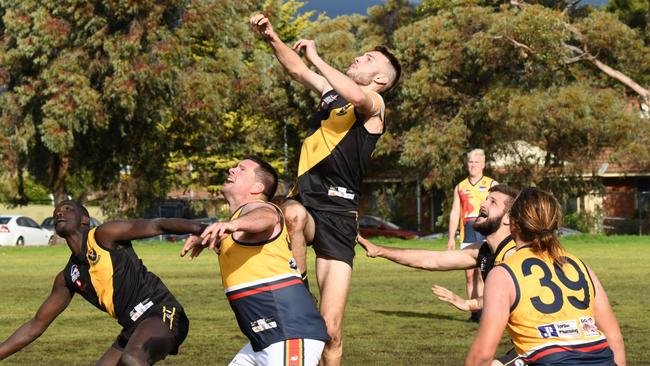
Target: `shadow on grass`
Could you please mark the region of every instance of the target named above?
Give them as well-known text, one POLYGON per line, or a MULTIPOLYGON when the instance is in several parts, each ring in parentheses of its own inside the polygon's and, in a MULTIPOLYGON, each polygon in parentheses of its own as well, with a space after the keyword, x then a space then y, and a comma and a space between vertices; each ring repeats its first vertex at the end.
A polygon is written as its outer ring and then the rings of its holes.
POLYGON ((383 315, 392 316, 404 317, 417 318, 431 319, 448 320, 464 323, 467 321, 463 319, 459 319, 458 317, 451 316, 432 313, 428 313, 408 311, 393 311, 379 310, 375 310, 375 312, 383 315))

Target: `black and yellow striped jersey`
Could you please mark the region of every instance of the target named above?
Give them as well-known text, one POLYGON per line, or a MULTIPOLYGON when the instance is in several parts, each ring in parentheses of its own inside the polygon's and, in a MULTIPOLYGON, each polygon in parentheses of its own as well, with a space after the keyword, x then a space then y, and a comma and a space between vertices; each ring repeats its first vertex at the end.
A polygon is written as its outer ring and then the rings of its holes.
POLYGON ((125 327, 132 325, 150 308, 162 302, 179 304, 161 280, 154 274, 148 271, 133 249, 130 243, 118 249, 108 250, 95 240, 95 228, 84 234, 80 256, 72 254, 64 270, 66 285, 72 293, 79 293, 82 297, 95 306, 118 320, 119 324, 125 327))
POLYGON ((530 365, 573 365, 578 364, 613 365, 613 355, 605 337, 596 325, 594 314, 594 302, 595 290, 594 285, 586 267, 580 259, 567 252, 563 254, 566 261, 563 265, 556 264, 548 256, 535 254, 529 247, 523 247, 505 259, 501 266, 507 270, 513 281, 516 291, 516 298, 511 308, 507 328, 517 351, 530 365))
MULTIPOLYGON (((375 134, 368 132, 364 126, 364 122, 353 105, 341 97, 334 89, 322 95, 317 111, 308 122, 308 134, 301 147, 297 182, 289 196, 299 199, 304 206, 324 211, 344 212, 357 210, 361 191, 361 184, 377 142, 383 132, 375 134)), ((374 92, 373 100, 377 99, 377 113, 383 120, 383 101, 379 95, 374 92)))
MULTIPOLYGON (((281 219, 282 230, 275 237, 263 242, 251 243, 237 241, 232 234, 221 242, 219 258, 222 280, 226 295, 235 314, 241 331, 246 335, 255 351, 259 351, 276 342, 297 338, 304 338, 327 341, 329 340, 325 324, 301 278, 291 251, 288 234, 281 211, 277 206, 273 205, 281 219)), ((230 220, 237 219, 245 205, 236 210, 230 220)))
POLYGON ((516 243, 509 234, 498 246, 493 254, 488 242, 485 240, 479 250, 479 253, 477 257, 477 267, 479 270, 483 279, 485 280, 490 270, 504 261, 506 254, 512 251, 513 253, 516 243))

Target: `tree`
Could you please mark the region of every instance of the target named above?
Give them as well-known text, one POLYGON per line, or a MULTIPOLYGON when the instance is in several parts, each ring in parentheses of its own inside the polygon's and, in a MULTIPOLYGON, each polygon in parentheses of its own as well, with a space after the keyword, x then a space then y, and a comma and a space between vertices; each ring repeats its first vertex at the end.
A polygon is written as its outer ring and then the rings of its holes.
POLYGON ((609 0, 606 7, 607 11, 614 13, 620 21, 632 28, 638 29, 645 34, 645 40, 647 45, 650 40, 650 1, 646 0, 609 0))
MULTIPOLYGON (((147 201, 165 191, 166 187, 160 177, 165 175, 165 153, 168 147, 164 138, 150 138, 164 135, 164 127, 174 120, 179 69, 175 62, 183 55, 173 31, 178 26, 184 1, 91 2, 75 0, 46 3, 35 1, 3 1, 0 6, 3 17, 0 80, 4 87, 0 103, 0 127, 3 131, 3 163, 12 176, 20 178, 26 169, 40 183, 47 185, 59 201, 71 194, 78 198, 87 192, 99 189, 110 191, 120 183, 120 171, 128 167, 133 184, 129 196, 134 207, 145 205, 147 201)), ((25 202, 24 188, 20 183, 14 188, 16 200, 25 202)))
POLYGON ((174 147, 171 163, 172 168, 178 173, 172 183, 178 186, 207 186, 213 193, 219 190, 227 168, 234 166, 238 160, 249 154, 256 154, 268 160, 286 177, 293 166, 285 163, 284 141, 293 137, 286 155, 291 158, 296 155, 297 137, 291 135, 303 114, 304 106, 302 87, 296 89, 267 46, 249 30, 248 19, 254 13, 262 10, 270 16, 277 31, 285 41, 291 42, 312 23, 309 19, 312 13, 297 14, 303 3, 295 1, 244 2, 228 0, 210 3, 195 2, 185 15, 186 22, 180 31, 192 53, 193 62, 181 79, 186 95, 182 98, 196 103, 184 103, 178 123, 172 127, 174 147), (193 168, 192 178, 186 168, 190 162, 193 168), (289 128, 289 137, 284 133, 289 128))
POLYGON ((593 177, 585 178, 582 173, 592 171, 593 158, 613 146, 622 149, 637 137, 628 132, 641 126, 640 134, 647 136, 647 127, 639 123, 638 114, 628 108, 630 84, 622 84, 621 75, 643 82, 647 80, 648 50, 637 34, 612 17, 600 12, 593 12, 582 18, 571 18, 567 12, 538 5, 502 5, 498 7, 486 6, 474 1, 453 1, 449 2, 424 2, 419 10, 420 18, 396 31, 392 40, 405 64, 407 77, 400 88, 399 109, 402 116, 401 131, 393 133, 383 142, 388 149, 400 153, 400 163, 425 175, 425 183, 447 190, 463 175, 464 152, 474 147, 482 147, 492 154, 515 153, 513 147, 520 141, 542 150, 544 156, 533 162, 520 158, 508 179, 515 179, 522 184, 537 184, 553 190, 559 195, 584 193, 598 183, 593 177), (620 74, 608 73, 604 65, 620 74))

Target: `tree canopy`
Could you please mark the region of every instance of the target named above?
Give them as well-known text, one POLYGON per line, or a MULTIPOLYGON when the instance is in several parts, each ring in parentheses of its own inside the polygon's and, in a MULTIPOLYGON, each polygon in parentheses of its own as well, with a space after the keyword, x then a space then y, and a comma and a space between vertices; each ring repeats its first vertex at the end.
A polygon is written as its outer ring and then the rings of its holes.
POLYGON ((333 18, 301 11, 301 1, 168 0, 96 1, 69 0, 54 2, 0 0, 0 163, 5 183, 0 193, 17 204, 30 201, 28 185, 45 185, 59 201, 68 195, 83 199, 96 194, 109 214, 116 216, 137 214, 174 187, 219 189, 227 168, 251 152, 269 160, 290 183, 294 178, 304 123, 315 107, 318 97, 288 78, 268 47, 249 30, 247 20, 256 10, 268 13, 280 37, 289 45, 299 38, 314 38, 324 59, 343 71, 357 54, 384 43, 397 54, 405 72, 399 87, 385 96, 388 109, 387 132, 380 142, 377 159, 398 162, 398 169, 424 177, 426 186, 448 190, 463 173, 465 152, 479 146, 510 164, 494 167, 504 179, 522 184, 538 184, 562 194, 578 195, 595 187, 594 160, 614 148, 613 159, 650 162, 648 121, 641 118, 640 107, 649 100, 650 60, 646 26, 624 14, 625 8, 648 9, 627 2, 610 3, 609 12, 578 6, 576 2, 447 0, 423 1, 414 6, 405 0, 392 0, 369 9, 366 16, 350 15, 333 18))

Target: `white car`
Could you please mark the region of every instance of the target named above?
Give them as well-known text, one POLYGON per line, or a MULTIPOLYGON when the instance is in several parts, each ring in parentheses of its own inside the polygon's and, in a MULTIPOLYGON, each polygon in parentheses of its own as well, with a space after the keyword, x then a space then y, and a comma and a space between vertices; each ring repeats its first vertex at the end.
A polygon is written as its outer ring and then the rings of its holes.
POLYGON ((53 239, 53 235, 48 230, 44 229, 29 217, 16 215, 0 215, 0 245, 7 246, 40 245, 45 245, 50 244, 53 239))
MULTIPOLYGON (((43 221, 40 226, 45 230, 47 230, 53 237, 55 234, 55 222, 53 217, 48 217, 43 220, 43 221)), ((89 228, 91 229, 97 227, 101 225, 101 221, 93 217, 89 217, 89 228)))

